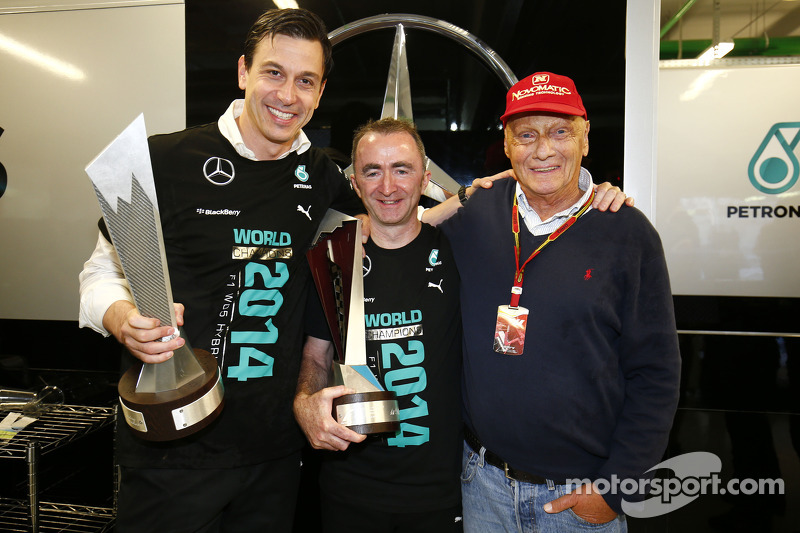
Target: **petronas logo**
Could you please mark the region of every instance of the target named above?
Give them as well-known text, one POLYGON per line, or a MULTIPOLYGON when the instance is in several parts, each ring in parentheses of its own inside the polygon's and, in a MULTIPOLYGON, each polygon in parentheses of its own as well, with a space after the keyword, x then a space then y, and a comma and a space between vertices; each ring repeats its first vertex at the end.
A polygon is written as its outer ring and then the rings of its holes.
POLYGON ((780 194, 791 188, 797 181, 800 174, 800 163, 795 153, 795 149, 800 141, 800 122, 787 122, 783 123, 777 123, 772 126, 752 158, 748 167, 748 176, 753 186, 760 191, 767 194, 780 194))
POLYGON ((306 170, 306 166, 304 165, 298 165, 294 173, 298 180, 302 182, 306 182, 309 178, 309 174, 306 170))

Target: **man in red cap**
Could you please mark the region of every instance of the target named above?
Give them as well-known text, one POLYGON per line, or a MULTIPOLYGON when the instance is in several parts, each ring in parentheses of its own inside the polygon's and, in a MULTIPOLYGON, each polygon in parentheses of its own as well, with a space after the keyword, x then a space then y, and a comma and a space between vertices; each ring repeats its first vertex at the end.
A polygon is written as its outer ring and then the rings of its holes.
POLYGON ((641 478, 662 458, 678 399, 680 361, 668 274, 659 235, 641 212, 628 206, 615 213, 592 210, 592 177, 580 164, 588 152, 589 121, 582 101, 571 78, 542 71, 526 78, 509 89, 503 121, 505 152, 512 162, 516 180, 500 180, 490 189, 476 190, 463 208, 441 226, 450 240, 462 280, 461 299, 464 336, 463 398, 466 427, 462 480, 464 528, 467 532, 508 531, 562 531, 583 530, 589 522, 595 531, 626 531, 623 507, 646 496, 641 478))

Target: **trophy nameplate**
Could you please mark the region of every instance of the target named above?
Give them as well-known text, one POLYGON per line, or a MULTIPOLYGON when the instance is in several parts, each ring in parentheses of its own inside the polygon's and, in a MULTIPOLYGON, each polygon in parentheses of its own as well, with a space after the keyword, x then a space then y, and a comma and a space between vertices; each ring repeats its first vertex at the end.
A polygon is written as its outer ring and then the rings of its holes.
POLYGON ((307 257, 328 325, 332 335, 332 340, 338 360, 333 362, 329 386, 344 385, 357 392, 334 399, 332 416, 340 423, 361 434, 370 434, 394 432, 400 429, 398 404, 394 392, 384 390, 380 383, 367 365, 364 308, 363 276, 360 220, 348 216, 333 210, 328 210, 320 226, 314 245, 307 253, 307 257))
MULTIPOLYGON (((139 116, 85 168, 92 181, 111 239, 116 250, 137 309, 141 315, 159 319, 162 325, 169 325, 178 330, 170 284, 157 200, 143 116, 139 116)), ((204 350, 192 350, 187 340, 185 345, 174 351, 173 357, 160 364, 137 363, 125 372, 118 385, 121 410, 128 425, 143 439, 155 441, 173 440, 196 433, 216 419, 223 407, 224 391, 216 358, 204 350)))

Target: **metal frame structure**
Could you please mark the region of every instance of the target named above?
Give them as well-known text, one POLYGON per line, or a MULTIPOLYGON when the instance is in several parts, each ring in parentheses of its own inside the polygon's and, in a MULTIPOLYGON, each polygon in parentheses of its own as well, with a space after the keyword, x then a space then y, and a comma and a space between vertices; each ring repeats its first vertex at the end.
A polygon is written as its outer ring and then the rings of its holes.
MULTIPOLYGON (((115 408, 68 405, 53 405, 36 414, 37 421, 22 430, 10 440, 0 441, 0 460, 25 460, 27 467, 27 501, 0 497, 0 530, 11 532, 23 531, 35 533, 52 531, 81 533, 111 531, 116 515, 116 497, 112 507, 99 507, 40 501, 40 496, 43 491, 39 485, 38 474, 41 457, 114 423, 115 417, 115 408)), ((0 407, 0 419, 12 410, 0 407)), ((116 493, 116 470, 114 466, 114 496, 116 493)))

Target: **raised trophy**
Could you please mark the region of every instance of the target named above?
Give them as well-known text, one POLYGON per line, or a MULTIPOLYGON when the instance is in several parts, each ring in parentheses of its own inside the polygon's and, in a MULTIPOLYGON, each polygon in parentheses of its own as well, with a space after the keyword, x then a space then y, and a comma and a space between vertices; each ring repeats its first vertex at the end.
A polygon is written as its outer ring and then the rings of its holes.
MULTIPOLYGON (((157 200, 143 116, 139 115, 117 138, 85 168, 92 182, 113 244, 118 254, 136 306, 141 315, 159 319, 162 325, 171 325, 178 331, 164 246, 157 200)), ((169 360, 158 364, 137 363, 125 372, 117 385, 121 409, 127 423, 143 439, 154 441, 174 440, 193 434, 210 424, 222 411, 224 391, 216 358, 204 350, 192 350, 187 341, 169 360)))
POLYGON ((330 329, 337 359, 333 362, 329 386, 344 385, 357 392, 334 399, 332 416, 341 424, 361 434, 372 434, 394 432, 400 429, 399 410, 395 393, 384 390, 368 365, 366 350, 361 235, 361 221, 333 210, 328 210, 319 228, 314 245, 307 253, 307 257, 328 325, 330 329))

